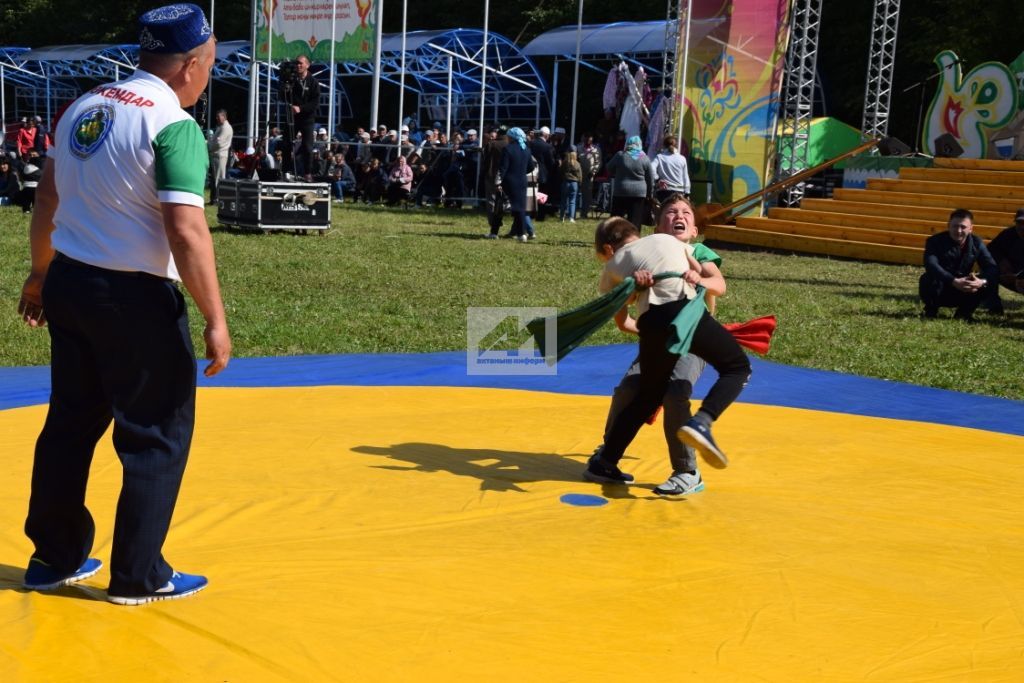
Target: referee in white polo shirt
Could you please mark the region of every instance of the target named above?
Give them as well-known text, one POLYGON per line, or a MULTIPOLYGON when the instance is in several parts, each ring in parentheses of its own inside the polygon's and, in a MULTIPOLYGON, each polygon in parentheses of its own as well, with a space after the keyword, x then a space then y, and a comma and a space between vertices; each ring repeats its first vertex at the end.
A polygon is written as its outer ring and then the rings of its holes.
POLYGON ((52 390, 47 418, 36 446, 26 533, 35 545, 23 582, 27 588, 44 591, 81 580, 98 572, 102 562, 90 557, 95 526, 84 503, 89 469, 96 443, 113 420, 113 443, 123 466, 123 484, 117 508, 110 562, 109 601, 129 605, 183 597, 201 590, 208 581, 202 576, 174 571, 161 555, 186 464, 194 426, 196 367, 184 299, 176 283, 182 281, 205 318, 206 376, 216 375, 229 363, 231 344, 218 283, 212 241, 205 218, 203 193, 208 157, 202 130, 182 108, 192 106, 206 87, 215 55, 215 40, 200 7, 180 3, 153 10, 140 17, 140 65, 133 77, 94 89, 69 106, 56 127, 54 149, 39 186, 31 228, 32 268, 18 310, 29 326, 50 326, 52 390))

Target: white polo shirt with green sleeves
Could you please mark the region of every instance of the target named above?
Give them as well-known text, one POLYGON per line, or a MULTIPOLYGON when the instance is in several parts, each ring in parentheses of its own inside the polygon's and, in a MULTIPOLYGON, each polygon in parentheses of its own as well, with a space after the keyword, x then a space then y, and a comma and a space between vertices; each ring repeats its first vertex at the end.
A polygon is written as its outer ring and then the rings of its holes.
POLYGON ((52 240, 55 249, 76 260, 111 270, 145 272, 176 280, 180 279, 166 239, 160 203, 176 203, 203 207, 205 180, 209 164, 205 139, 196 121, 181 108, 178 98, 164 81, 139 69, 127 80, 97 87, 73 103, 60 118, 50 154, 55 164, 55 178, 59 201, 52 240))

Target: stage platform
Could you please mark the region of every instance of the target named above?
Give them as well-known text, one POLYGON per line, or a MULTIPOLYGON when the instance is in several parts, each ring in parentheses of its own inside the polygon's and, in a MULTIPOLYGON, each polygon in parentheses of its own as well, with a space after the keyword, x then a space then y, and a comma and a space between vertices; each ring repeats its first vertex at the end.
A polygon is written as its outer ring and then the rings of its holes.
MULTIPOLYGON (((1018 681, 1024 679, 1024 504, 1024 404, 755 361, 749 388, 716 426, 716 438, 732 459, 728 470, 703 469, 706 491, 676 500, 659 499, 650 489, 669 474, 661 426, 643 428, 622 467, 637 476, 636 487, 603 487, 580 480, 584 462, 599 441, 611 391, 631 358, 634 346, 582 348, 560 364, 557 377, 467 377, 464 353, 236 359, 222 376, 201 383, 195 443, 165 553, 175 568, 209 575, 210 588, 195 597, 129 609, 106 603, 107 567, 84 583, 49 594, 26 592, 19 585, 31 547, 21 530, 27 503, 33 444, 46 412, 47 368, 0 369, 0 450, 7 458, 0 491, 0 681, 523 681, 623 681, 650 678, 703 681, 1018 681)), ((120 468, 108 438, 100 442, 87 502, 98 524, 94 556, 108 562, 120 468)))

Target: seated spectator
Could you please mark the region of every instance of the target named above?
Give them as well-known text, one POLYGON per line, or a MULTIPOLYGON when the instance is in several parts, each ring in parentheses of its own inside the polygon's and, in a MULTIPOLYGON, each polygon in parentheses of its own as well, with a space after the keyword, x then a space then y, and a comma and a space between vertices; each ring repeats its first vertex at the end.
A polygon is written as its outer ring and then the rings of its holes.
POLYGON ((463 199, 466 195, 465 178, 464 180, 465 153, 457 144, 453 149, 450 163, 443 173, 443 184, 445 196, 444 207, 449 208, 461 208, 463 204, 463 199))
POLYGON ((22 189, 20 179, 17 173, 14 169, 9 158, 5 155, 0 155, 0 205, 14 204, 17 197, 22 189))
MULTIPOLYGON (((1024 294, 1024 208, 1017 210, 1015 217, 1015 224, 1005 229, 989 242, 988 249, 998 268, 998 282, 1004 287, 1017 293, 1024 294)), ((986 304, 989 311, 998 315, 1002 315, 1004 311, 998 287, 994 287, 986 304)))
POLYGON ((272 155, 266 154, 262 155, 260 162, 258 173, 261 180, 266 181, 279 181, 283 178, 282 169, 284 161, 283 154, 283 150, 279 148, 274 151, 272 155))
POLYGON ((317 130, 317 134, 313 143, 313 150, 314 154, 320 154, 325 151, 329 150, 330 144, 327 129, 322 127, 317 130))
POLYGON ((350 166, 346 163, 344 155, 340 153, 335 155, 333 162, 329 170, 332 193, 336 201, 340 203, 344 201, 345 192, 353 193, 356 188, 356 181, 355 176, 350 166))
POLYGON ((413 177, 413 170, 408 164, 406 158, 399 155, 388 177, 387 196, 387 205, 392 206, 403 200, 407 200, 411 192, 413 177))
POLYGON ((924 260, 925 270, 919 281, 919 294, 924 306, 924 317, 935 318, 940 307, 954 307, 956 311, 954 317, 970 322, 977 307, 990 296, 991 288, 997 287, 998 269, 983 241, 973 233, 973 214, 967 209, 957 209, 951 213, 946 231, 933 235, 926 240, 924 260), (977 265, 982 273, 980 278, 973 271, 977 265))
POLYGON ((250 146, 243 152, 235 152, 235 163, 228 173, 229 177, 236 178, 251 179, 258 170, 260 163, 260 156, 254 147, 250 146))
POLYGON ((29 213, 33 210, 36 189, 42 176, 45 157, 40 158, 33 148, 28 154, 22 164, 18 174, 21 180, 21 189, 14 198, 14 203, 22 208, 23 213, 29 213))
POLYGON ((376 203, 381 199, 387 186, 388 176, 382 167, 379 159, 373 158, 370 163, 365 165, 362 170, 362 177, 360 181, 359 190, 361 197, 365 203, 376 203))
POLYGON ((333 162, 333 158, 328 148, 325 147, 318 152, 314 152, 311 164, 311 169, 310 174, 314 182, 330 182, 329 168, 333 162))

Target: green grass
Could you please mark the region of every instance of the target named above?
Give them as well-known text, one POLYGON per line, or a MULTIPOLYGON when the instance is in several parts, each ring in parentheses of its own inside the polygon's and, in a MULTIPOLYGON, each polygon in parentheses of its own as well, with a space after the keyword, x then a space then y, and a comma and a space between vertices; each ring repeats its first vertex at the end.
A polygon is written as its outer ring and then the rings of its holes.
MULTIPOLYGON (((347 205, 334 212, 335 228, 326 235, 257 234, 215 229, 214 238, 236 357, 359 352, 413 352, 464 349, 467 306, 553 306, 564 309, 594 298, 600 265, 592 254, 593 220, 566 225, 551 221, 538 224, 539 241, 521 245, 509 240, 485 241, 485 219, 475 212, 409 211, 347 205)), ((1000 320, 980 315, 980 324, 969 325, 946 318, 921 321, 916 289, 920 268, 721 248, 729 292, 719 303, 718 316, 722 321, 738 321, 775 313, 780 322, 769 357, 772 361, 1024 400, 1021 365, 1024 336, 1024 299, 1006 296, 1007 316, 1000 320)), ((0 307, 0 366, 42 365, 48 362, 48 335, 22 326, 14 310, 28 266, 27 219, 15 208, 0 207, 0 307)), ((610 323, 592 338, 593 345, 628 341, 610 323)), ((192 322, 198 349, 201 321, 193 307, 192 322)))

